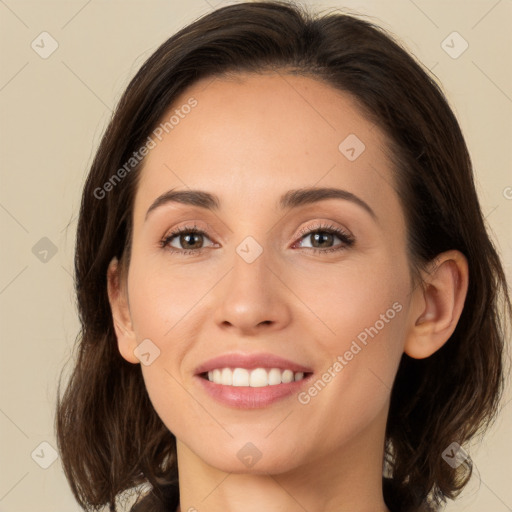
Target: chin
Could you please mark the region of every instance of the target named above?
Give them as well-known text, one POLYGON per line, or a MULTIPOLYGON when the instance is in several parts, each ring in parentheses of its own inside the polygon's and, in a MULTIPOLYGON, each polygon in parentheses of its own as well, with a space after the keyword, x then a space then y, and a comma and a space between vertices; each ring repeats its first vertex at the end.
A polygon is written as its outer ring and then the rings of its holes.
POLYGON ((257 475, 286 473, 296 468, 300 465, 297 455, 297 451, 296 444, 288 449, 284 449, 272 443, 266 443, 262 439, 253 443, 249 441, 240 442, 235 441, 221 450, 211 451, 207 453, 195 452, 201 457, 204 462, 213 467, 224 472, 238 474, 250 474, 257 475))

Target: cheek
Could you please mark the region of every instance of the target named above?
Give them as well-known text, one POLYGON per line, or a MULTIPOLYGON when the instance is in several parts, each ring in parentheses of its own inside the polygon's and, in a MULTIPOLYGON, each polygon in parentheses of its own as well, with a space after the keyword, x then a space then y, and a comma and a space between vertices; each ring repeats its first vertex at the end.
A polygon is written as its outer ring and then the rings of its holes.
POLYGON ((391 262, 393 258, 384 253, 376 257, 359 261, 355 260, 346 265, 341 264, 316 270, 314 266, 303 270, 300 275, 290 276, 295 293, 309 310, 307 316, 310 320, 309 325, 318 334, 315 338, 319 344, 327 353, 336 354, 349 348, 351 340, 359 338, 362 343, 371 337, 367 329, 375 334, 375 327, 379 334, 390 334, 392 324, 397 327, 396 319, 400 317, 398 309, 402 309, 404 299, 408 294, 409 280, 406 260, 391 262))
POLYGON ((308 283, 315 283, 314 287, 302 286, 296 292, 316 315, 316 319, 311 315, 310 334, 315 341, 317 353, 322 354, 320 373, 315 381, 298 400, 318 418, 330 418, 334 421, 346 422, 347 411, 356 412, 355 420, 360 426, 374 417, 387 403, 403 350, 406 321, 406 304, 408 293, 409 279, 406 260, 390 265, 390 258, 374 259, 374 265, 328 273, 328 277, 310 273, 308 283))
POLYGON ((141 365, 145 385, 150 399, 158 415, 169 430, 182 436, 190 429, 189 418, 199 418, 203 427, 214 429, 219 425, 209 418, 196 400, 192 399, 188 387, 187 376, 184 372, 183 361, 193 345, 195 340, 201 337, 201 329, 208 313, 203 306, 203 302, 219 278, 219 271, 203 268, 198 275, 198 266, 193 264, 174 266, 160 257, 151 259, 151 256, 133 253, 128 283, 132 323, 138 342, 148 338, 158 347, 159 355, 149 366, 141 365))
POLYGON ((130 310, 134 329, 138 338, 149 338, 157 340, 175 340, 183 329, 190 329, 190 325, 196 325, 198 317, 201 313, 201 302, 219 279, 222 271, 208 263, 174 265, 160 255, 156 259, 142 255, 135 255, 132 261, 129 279, 130 310))

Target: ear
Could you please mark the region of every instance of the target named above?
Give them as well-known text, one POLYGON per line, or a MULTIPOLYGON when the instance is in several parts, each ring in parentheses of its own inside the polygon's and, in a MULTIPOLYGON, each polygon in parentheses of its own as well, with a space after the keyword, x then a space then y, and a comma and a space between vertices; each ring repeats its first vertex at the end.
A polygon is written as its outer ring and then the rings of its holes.
POLYGON ((439 254, 431 264, 430 270, 422 273, 423 283, 414 290, 411 303, 411 320, 404 348, 405 353, 414 359, 422 359, 430 356, 445 344, 453 333, 455 329, 463 309, 468 287, 468 265, 465 256, 459 251, 452 250, 439 254))
POLYGON ((136 364, 140 362, 138 358, 134 355, 134 351, 137 345, 136 339, 131 320, 128 299, 126 281, 121 270, 121 267, 117 258, 113 258, 110 263, 107 272, 107 282, 108 296, 112 313, 114 327, 118 343, 118 348, 123 358, 129 362, 136 364))

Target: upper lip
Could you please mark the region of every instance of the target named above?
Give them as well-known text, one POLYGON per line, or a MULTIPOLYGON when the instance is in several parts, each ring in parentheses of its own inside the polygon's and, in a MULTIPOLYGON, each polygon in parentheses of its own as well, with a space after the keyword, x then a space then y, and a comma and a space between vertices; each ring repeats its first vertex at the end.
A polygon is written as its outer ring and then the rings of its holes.
POLYGON ((195 371, 196 374, 202 374, 216 369, 227 368, 243 368, 247 369, 264 368, 271 368, 288 369, 294 372, 312 373, 311 369, 305 366, 273 354, 267 353, 243 354, 229 353, 208 360, 197 367, 195 371))

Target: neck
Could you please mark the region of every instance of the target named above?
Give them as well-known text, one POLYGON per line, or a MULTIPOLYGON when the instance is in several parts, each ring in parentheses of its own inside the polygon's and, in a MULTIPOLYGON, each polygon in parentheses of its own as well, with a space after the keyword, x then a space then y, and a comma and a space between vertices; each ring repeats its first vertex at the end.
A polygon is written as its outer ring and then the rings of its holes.
POLYGON ((222 471, 207 464, 178 440, 177 447, 180 488, 180 512, 233 512, 243 510, 247 512, 259 512, 263 510, 270 512, 286 511, 295 512, 388 512, 382 493, 382 482, 383 440, 381 421, 377 422, 336 451, 332 451, 279 474, 230 473, 222 471))

